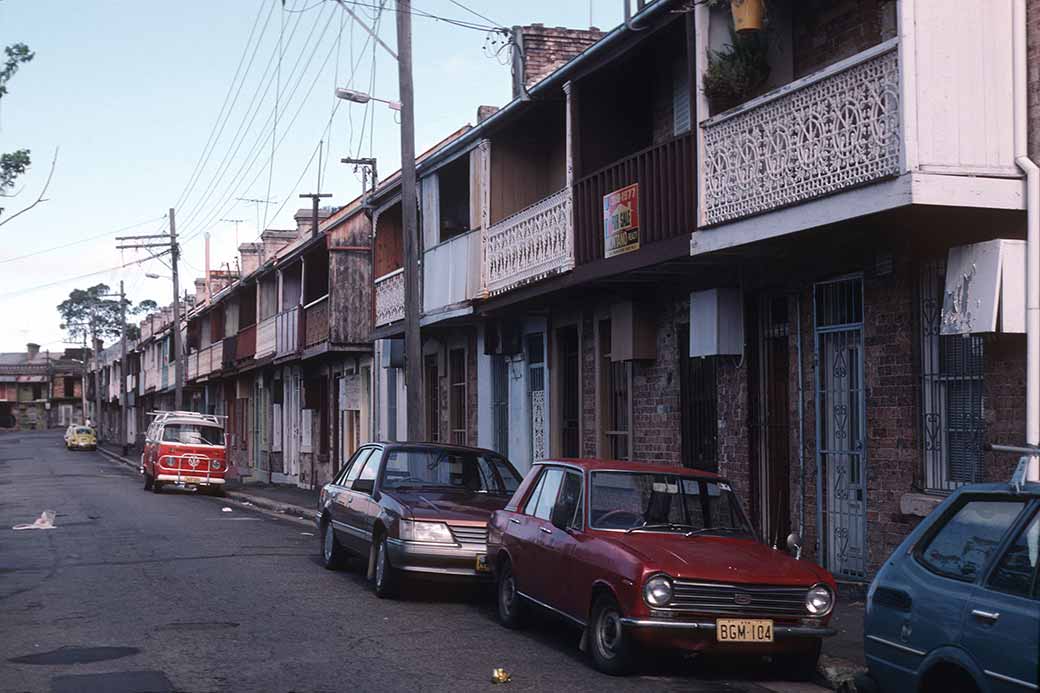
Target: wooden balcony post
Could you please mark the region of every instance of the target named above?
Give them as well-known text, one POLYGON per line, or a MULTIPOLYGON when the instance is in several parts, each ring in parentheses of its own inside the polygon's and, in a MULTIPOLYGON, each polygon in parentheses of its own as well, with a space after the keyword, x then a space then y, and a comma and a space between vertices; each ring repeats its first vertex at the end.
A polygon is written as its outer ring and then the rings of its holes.
POLYGON ((580 139, 578 129, 578 95, 573 81, 566 81, 563 86, 566 97, 565 120, 566 176, 566 187, 568 199, 568 211, 569 219, 567 237, 568 259, 562 271, 573 269, 575 265, 575 212, 573 200, 574 190, 574 183, 577 177, 577 172, 580 168, 580 139))
POLYGON ((481 243, 480 287, 479 296, 481 300, 489 297, 488 280, 488 237, 490 226, 490 191, 491 185, 490 162, 490 140, 485 138, 478 144, 480 170, 479 174, 480 180, 480 209, 481 243))

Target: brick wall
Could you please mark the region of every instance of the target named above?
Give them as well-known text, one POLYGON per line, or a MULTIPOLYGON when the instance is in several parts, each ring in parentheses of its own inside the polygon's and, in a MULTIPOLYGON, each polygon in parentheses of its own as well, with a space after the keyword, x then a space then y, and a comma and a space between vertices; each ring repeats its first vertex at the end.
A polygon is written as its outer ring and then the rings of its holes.
MULTIPOLYGON (((1011 445, 1022 445, 1025 441, 1025 389, 1026 351, 1024 335, 994 335, 987 338, 985 344, 984 414, 986 426, 986 442, 1011 445)), ((1019 458, 1012 454, 987 452, 985 456, 985 481, 1001 481, 1009 479, 1019 458)))
MULTIPOLYGON (((528 26, 514 27, 514 31, 519 34, 525 60, 523 76, 523 84, 529 88, 593 44, 604 35, 602 31, 592 28, 586 30, 561 27, 547 27, 537 23, 528 26)), ((515 78, 513 97, 520 95, 515 78)))
POLYGON ((1029 114, 1029 149, 1031 158, 1035 161, 1040 161, 1040 0, 1028 0, 1027 7, 1028 69, 1029 114))
POLYGON ((664 301, 654 304, 657 332, 655 361, 633 361, 633 374, 631 391, 633 419, 631 423, 633 459, 664 464, 681 464, 680 372, 677 331, 681 326, 688 330, 688 299, 664 301))
POLYGON ((581 343, 580 347, 582 363, 581 367, 582 389, 581 403, 582 409, 582 437, 581 444, 582 454, 587 457, 596 457, 598 452, 597 437, 598 439, 596 413, 598 401, 596 395, 596 355, 594 321, 590 310, 583 318, 581 343))
POLYGON ((825 2, 803 2, 793 3, 793 63, 795 79, 804 76, 875 45, 882 40, 882 28, 885 12, 892 12, 896 3, 892 0, 836 0, 825 2))

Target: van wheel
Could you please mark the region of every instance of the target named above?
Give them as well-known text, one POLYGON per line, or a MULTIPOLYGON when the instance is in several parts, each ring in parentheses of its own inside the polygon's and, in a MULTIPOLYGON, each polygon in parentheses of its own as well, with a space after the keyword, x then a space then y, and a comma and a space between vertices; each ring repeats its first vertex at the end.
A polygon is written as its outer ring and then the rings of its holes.
POLYGON ((511 563, 508 558, 504 558, 498 571, 497 582, 497 599, 499 620, 506 628, 517 629, 525 625, 528 614, 528 606, 518 591, 516 577, 512 570, 511 563))
POLYGON ((163 482, 162 482, 154 478, 151 485, 151 489, 153 493, 157 494, 161 493, 163 482))
POLYGON ((153 486, 153 477, 145 471, 144 476, 144 490, 152 490, 153 486))
POLYGON ((392 566, 389 559, 387 542, 385 536, 380 538, 376 551, 373 582, 375 594, 380 598, 391 598, 397 595, 398 577, 396 569, 392 566))
POLYGON ((635 658, 635 644, 621 623, 622 613, 616 601, 609 595, 602 595, 596 601, 593 607, 590 623, 590 632, 591 650, 595 667, 600 671, 609 675, 620 676, 630 672, 635 658))

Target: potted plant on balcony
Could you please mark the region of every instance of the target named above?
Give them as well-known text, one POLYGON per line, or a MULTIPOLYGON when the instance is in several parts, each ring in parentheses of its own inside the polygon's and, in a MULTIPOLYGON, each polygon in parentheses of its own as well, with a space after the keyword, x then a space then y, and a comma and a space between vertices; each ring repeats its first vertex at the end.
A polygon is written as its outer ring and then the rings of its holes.
POLYGON ((769 77, 770 69, 767 54, 767 39, 758 33, 739 33, 734 30, 731 34, 731 43, 722 50, 709 52, 708 64, 702 79, 702 89, 709 102, 712 114, 727 110, 749 99, 759 91, 769 77))

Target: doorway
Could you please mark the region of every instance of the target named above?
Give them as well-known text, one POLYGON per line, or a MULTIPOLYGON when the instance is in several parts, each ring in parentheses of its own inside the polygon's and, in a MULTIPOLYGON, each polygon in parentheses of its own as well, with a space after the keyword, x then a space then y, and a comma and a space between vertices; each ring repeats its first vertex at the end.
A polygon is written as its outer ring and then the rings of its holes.
POLYGON ((581 408, 580 355, 578 330, 576 326, 570 326, 557 330, 557 336, 560 359, 560 434, 561 452, 563 457, 574 458, 580 457, 580 424, 581 408))

